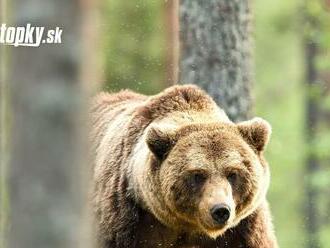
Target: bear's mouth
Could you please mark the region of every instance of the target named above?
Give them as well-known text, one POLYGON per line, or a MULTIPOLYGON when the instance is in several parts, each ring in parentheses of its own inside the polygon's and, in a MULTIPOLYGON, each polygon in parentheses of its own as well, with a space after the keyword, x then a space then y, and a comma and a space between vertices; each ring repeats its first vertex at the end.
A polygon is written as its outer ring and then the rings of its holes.
POLYGON ((224 223, 226 224, 218 225, 211 224, 202 219, 199 219, 199 226, 202 231, 208 236, 214 239, 222 235, 229 227, 230 222, 224 223))

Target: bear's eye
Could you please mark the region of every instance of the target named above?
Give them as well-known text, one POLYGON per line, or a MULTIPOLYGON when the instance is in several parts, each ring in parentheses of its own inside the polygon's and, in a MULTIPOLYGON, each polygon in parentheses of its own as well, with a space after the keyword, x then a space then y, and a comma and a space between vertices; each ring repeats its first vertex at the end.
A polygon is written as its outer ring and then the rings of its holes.
POLYGON ((192 174, 191 177, 191 183, 192 185, 190 186, 199 186, 203 184, 206 180, 207 176, 200 172, 196 172, 192 174))
POLYGON ((234 185, 236 182, 238 177, 236 173, 232 172, 233 173, 229 173, 227 177, 227 179, 230 183, 230 184, 234 185))

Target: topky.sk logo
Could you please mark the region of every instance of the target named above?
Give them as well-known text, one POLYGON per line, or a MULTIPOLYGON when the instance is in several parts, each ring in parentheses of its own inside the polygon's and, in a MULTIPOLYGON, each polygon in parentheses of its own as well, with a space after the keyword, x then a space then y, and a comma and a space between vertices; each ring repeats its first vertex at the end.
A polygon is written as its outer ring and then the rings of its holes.
POLYGON ((45 27, 37 27, 33 26, 29 23, 26 24, 26 26, 14 27, 7 27, 7 25, 3 23, 0 27, 0 44, 9 45, 16 46, 14 47, 23 46, 34 47, 38 47, 42 44, 58 44, 62 43, 62 33, 63 29, 57 27, 54 29, 45 30, 45 27))

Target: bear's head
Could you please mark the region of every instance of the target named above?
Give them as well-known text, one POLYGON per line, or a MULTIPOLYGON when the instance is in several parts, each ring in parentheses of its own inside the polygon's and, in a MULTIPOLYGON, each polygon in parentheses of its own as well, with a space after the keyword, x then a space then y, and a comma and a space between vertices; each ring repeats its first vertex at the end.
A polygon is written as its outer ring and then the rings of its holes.
POLYGON ((149 128, 146 138, 147 144, 151 152, 151 161, 149 174, 154 185, 159 185, 153 199, 159 204, 152 204, 151 210, 156 217, 166 225, 176 228, 186 228, 192 231, 205 234, 213 238, 223 234, 226 230, 235 226, 243 219, 252 213, 261 203, 265 197, 269 182, 269 168, 263 157, 263 152, 270 136, 271 128, 267 122, 260 118, 256 118, 249 121, 238 123, 191 124, 178 128, 161 125, 153 125, 149 128))

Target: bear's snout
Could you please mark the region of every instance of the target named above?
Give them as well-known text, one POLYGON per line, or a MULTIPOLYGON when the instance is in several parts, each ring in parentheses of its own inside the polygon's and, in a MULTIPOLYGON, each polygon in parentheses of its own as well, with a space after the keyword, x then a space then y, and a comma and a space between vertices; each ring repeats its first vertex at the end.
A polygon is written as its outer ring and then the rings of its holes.
POLYGON ((225 204, 217 204, 211 208, 210 212, 213 220, 218 224, 222 225, 226 223, 230 217, 230 213, 231 211, 229 206, 225 204))

